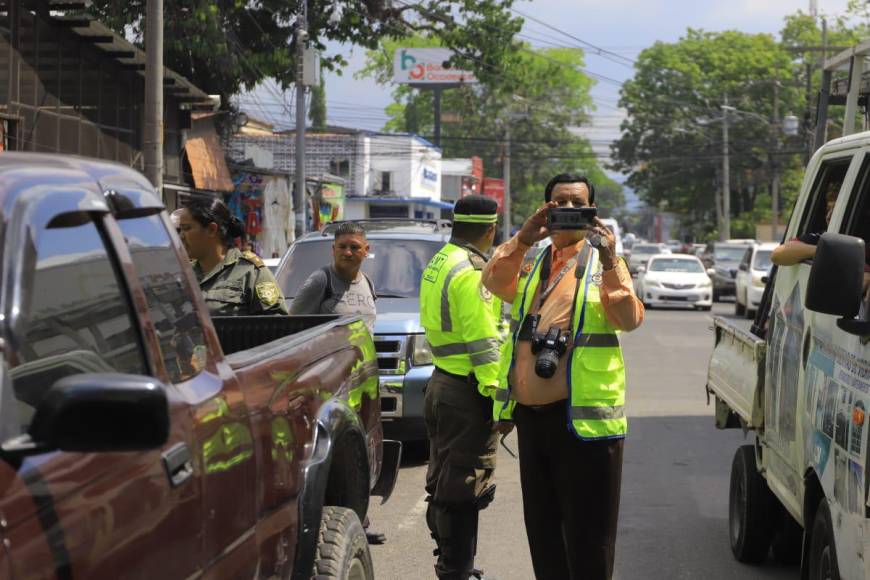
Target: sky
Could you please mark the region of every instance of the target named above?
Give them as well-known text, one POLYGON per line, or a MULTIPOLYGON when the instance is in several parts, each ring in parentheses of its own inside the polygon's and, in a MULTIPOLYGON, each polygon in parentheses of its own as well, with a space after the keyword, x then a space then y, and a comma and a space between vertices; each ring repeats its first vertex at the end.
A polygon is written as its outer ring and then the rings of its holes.
MULTIPOLYGON (((658 41, 675 42, 690 28, 718 31, 732 29, 753 33, 767 33, 778 35, 786 15, 801 10, 808 13, 811 0, 603 0, 528 0, 515 2, 515 10, 534 17, 542 23, 527 20, 520 37, 537 47, 558 45, 583 48, 582 40, 632 60, 640 51, 658 41), (552 26, 570 34, 574 39, 547 27, 552 26)), ((365 50, 337 44, 330 49, 342 52, 349 64, 341 73, 326 73, 326 86, 328 118, 329 124, 375 130, 382 129, 387 118, 384 109, 391 101, 392 86, 381 86, 368 79, 354 79, 354 73, 362 68, 365 61, 365 50)), ((582 128, 581 132, 590 139, 596 151, 609 152, 609 142, 617 138, 623 113, 617 107, 619 83, 632 77, 633 70, 630 62, 620 58, 598 56, 586 45, 586 70, 613 80, 600 80, 591 91, 596 107, 593 113, 591 126, 582 128)), ((269 114, 277 125, 291 126, 292 95, 282 95, 274 83, 258 87, 251 98, 244 98, 243 109, 259 119, 269 114)), ((816 0, 819 15, 831 17, 843 14, 849 0, 816 0)))

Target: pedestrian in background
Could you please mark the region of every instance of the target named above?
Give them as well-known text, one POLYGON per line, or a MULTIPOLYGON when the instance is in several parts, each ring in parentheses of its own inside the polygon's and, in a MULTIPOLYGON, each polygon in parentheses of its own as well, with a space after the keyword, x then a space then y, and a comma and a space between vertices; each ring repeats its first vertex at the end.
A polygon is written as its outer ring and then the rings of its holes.
POLYGON ((435 571, 440 580, 467 580, 470 575, 482 578, 482 573, 474 569, 479 511, 487 507, 494 497, 493 475, 496 463, 497 433, 493 419, 493 397, 497 392, 500 350, 502 343, 501 302, 482 286, 481 273, 486 262, 485 253, 492 247, 497 221, 497 204, 493 199, 470 194, 455 203, 451 239, 430 261, 422 277, 420 297, 421 322, 431 349, 435 369, 426 387, 424 409, 430 452, 425 488, 428 494, 427 524, 437 545, 435 571))
POLYGON ((516 236, 498 248, 482 273, 484 286, 511 305, 512 334, 502 359, 495 418, 502 423, 516 420, 525 524, 536 578, 543 580, 604 580, 612 577, 620 492, 623 446, 626 433, 624 361, 616 332, 636 329, 643 320, 644 309, 633 290, 631 277, 624 262, 616 256, 614 234, 596 217, 589 229, 549 231, 547 217, 549 208, 594 206, 594 187, 584 176, 560 173, 545 187, 545 205, 526 221, 516 236), (549 235, 553 244, 543 249, 526 271, 522 268, 524 256, 531 246, 549 235), (587 237, 600 241, 597 248, 587 241, 587 237), (552 344, 543 337, 557 339, 552 344))
POLYGON ((232 216, 224 203, 217 199, 192 201, 172 214, 172 220, 175 224, 188 255, 211 315, 235 315, 288 314, 286 302, 272 274, 259 257, 249 252, 243 252, 233 246, 233 240, 244 235, 244 226, 236 217, 232 216))
MULTIPOLYGON (((313 314, 356 314, 362 317, 373 336, 376 317, 376 303, 377 295, 372 280, 360 269, 369 252, 369 246, 364 229, 358 223, 350 221, 340 224, 335 228, 332 263, 314 271, 303 284, 293 302, 290 311, 292 315, 313 314)), ((371 529, 368 515, 363 524, 369 544, 383 544, 386 540, 385 534, 371 529)))
POLYGON ((303 284, 291 306, 291 314, 357 314, 363 317, 371 333, 374 333, 377 294, 371 279, 360 269, 369 252, 369 246, 364 229, 357 222, 343 222, 335 228, 332 262, 313 272, 303 284))

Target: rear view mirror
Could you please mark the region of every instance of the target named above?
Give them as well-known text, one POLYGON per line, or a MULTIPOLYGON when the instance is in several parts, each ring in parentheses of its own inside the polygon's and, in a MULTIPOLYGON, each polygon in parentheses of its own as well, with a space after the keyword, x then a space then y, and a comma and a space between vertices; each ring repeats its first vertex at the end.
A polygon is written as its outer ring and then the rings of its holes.
MULTIPOLYGON (((76 452, 116 452, 149 450, 161 447, 168 438, 170 425, 169 406, 165 387, 154 378, 135 375, 99 373, 70 375, 59 380, 51 386, 37 407, 29 432, 32 452, 41 452, 53 449, 76 452)), ((3 445, 5 451, 27 454, 27 447, 3 445)))
POLYGON ((707 268, 706 270, 706 274, 711 277, 715 275, 715 269, 711 268, 707 268))
POLYGON ((646 271, 646 267, 643 265, 639 265, 637 268, 637 273, 643 273, 646 271))
POLYGON ((745 263, 741 263, 739 266, 739 270, 742 271, 748 271, 748 265, 745 263))
POLYGON ((859 311, 862 298, 863 273, 865 260, 865 244, 861 238, 834 233, 826 233, 821 236, 812 264, 805 302, 807 308, 814 311, 841 317, 837 324, 843 330, 851 334, 863 335, 870 333, 870 321, 854 320, 859 311))

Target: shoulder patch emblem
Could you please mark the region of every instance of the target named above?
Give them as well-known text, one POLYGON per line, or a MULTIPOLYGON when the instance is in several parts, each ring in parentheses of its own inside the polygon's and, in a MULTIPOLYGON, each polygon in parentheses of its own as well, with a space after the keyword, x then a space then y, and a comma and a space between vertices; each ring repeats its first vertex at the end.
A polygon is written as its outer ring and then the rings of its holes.
POLYGON ((255 288, 258 299, 266 306, 271 306, 277 303, 280 299, 281 293, 276 283, 272 282, 263 282, 258 284, 257 284, 255 288))
POLYGON ((477 270, 482 270, 486 264, 486 260, 480 256, 471 252, 469 255, 469 260, 476 271, 477 270))
POLYGON ((483 301, 488 303, 492 301, 493 297, 492 292, 487 289, 483 284, 480 284, 479 289, 479 293, 480 297, 483 301))
POLYGON ((248 261, 254 264, 257 268, 261 268, 265 265, 261 258, 254 253, 249 251, 241 252, 241 256, 248 261))

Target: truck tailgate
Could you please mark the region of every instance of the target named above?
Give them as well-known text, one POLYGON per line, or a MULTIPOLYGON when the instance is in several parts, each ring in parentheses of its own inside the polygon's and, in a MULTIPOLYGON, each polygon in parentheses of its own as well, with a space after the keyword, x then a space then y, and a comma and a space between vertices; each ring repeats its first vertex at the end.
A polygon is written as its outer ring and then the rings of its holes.
MULTIPOLYGON (((714 320, 715 344, 708 370, 707 389, 741 418, 743 423, 748 428, 755 429, 763 426, 763 388, 766 348, 766 341, 736 326, 732 322, 717 316, 714 320)), ((717 411, 717 424, 723 426, 717 411)))

